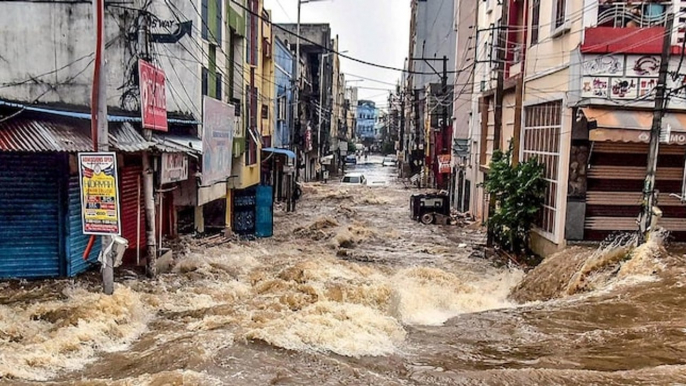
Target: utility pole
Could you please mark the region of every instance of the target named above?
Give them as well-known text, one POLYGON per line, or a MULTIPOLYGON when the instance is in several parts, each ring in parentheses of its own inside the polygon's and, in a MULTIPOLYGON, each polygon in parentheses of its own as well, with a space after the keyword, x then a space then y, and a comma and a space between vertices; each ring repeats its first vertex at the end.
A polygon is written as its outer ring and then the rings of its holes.
POLYGON ((494 114, 494 131, 493 150, 497 150, 501 148, 503 119, 503 115, 504 83, 505 61, 506 60, 508 24, 509 10, 509 1, 502 1, 501 11, 501 24, 497 31, 497 41, 494 43, 496 47, 497 73, 494 114))
MULTIPOLYGON (((156 276, 157 272, 156 267, 157 254, 156 231, 156 217, 155 210, 157 202, 154 190, 154 169, 149 151, 142 154, 143 182, 143 188, 144 204, 146 220, 146 247, 147 251, 146 262, 146 272, 147 276, 152 278, 156 276)), ((145 12, 140 15, 141 21, 138 36, 139 49, 142 50, 139 54, 140 58, 146 61, 150 61, 149 48, 149 35, 148 14, 145 12)), ((148 129, 143 129, 143 137, 148 141, 152 141, 152 130, 148 129)))
MULTIPOLYGON (((109 150, 108 141, 107 98, 107 86, 105 52, 105 31, 104 8, 104 0, 94 0, 93 7, 96 36, 94 71, 93 86, 91 98, 91 129, 94 145, 94 150, 98 152, 105 152, 109 150)), ((101 269, 103 284, 103 292, 107 295, 112 295, 114 291, 114 278, 113 274, 114 266, 114 262, 112 259, 112 254, 104 253, 110 241, 110 237, 106 236, 102 236, 101 241, 101 253, 103 256, 103 264, 101 269)), ((93 242, 95 236, 91 236, 93 242)), ((88 245, 92 245, 91 241, 88 245)))
POLYGON ((664 114, 667 101, 665 97, 666 87, 671 46, 671 41, 674 18, 673 13, 669 13, 667 17, 665 28, 659 73, 655 99, 653 119, 650 135, 650 141, 647 166, 643 192, 643 196, 641 212, 639 216, 639 228, 641 241, 647 240, 650 232, 656 224, 656 218, 654 221, 654 216, 659 216, 659 209, 656 208, 657 202, 655 195, 655 179, 659 149, 660 134, 662 126, 662 119, 664 114))
MULTIPOLYGON (((509 11, 509 1, 507 0, 502 2, 501 11, 501 22, 497 29, 495 44, 497 65, 496 84, 496 89, 494 101, 494 128, 493 151, 501 149, 503 118, 504 80, 505 64, 507 45, 507 39, 509 11)), ((495 212, 496 206, 495 197, 489 194, 489 208, 488 212, 490 217, 495 212)), ((487 245, 492 247, 494 236, 490 226, 487 231, 487 245)))
POLYGON ((288 192, 287 211, 291 212, 295 210, 295 201, 294 196, 295 186, 299 174, 297 146, 295 144, 295 129, 300 130, 300 118, 299 114, 300 94, 300 38, 301 30, 300 26, 301 16, 301 8, 302 0, 297 0, 297 14, 296 37, 296 51, 294 67, 293 84, 294 99, 293 108, 293 126, 290 134, 290 148, 296 155, 294 162, 294 170, 292 171, 288 180, 288 192))
MULTIPOLYGON (((442 144, 445 146, 445 139, 447 128, 447 106, 440 102, 441 98, 445 98, 447 95, 447 65, 448 59, 446 55, 441 58, 410 58, 410 60, 418 60, 425 61, 434 72, 440 77, 441 81, 441 96, 437 99, 439 104, 443 104, 442 115, 441 133, 440 134, 442 144), (430 61, 442 61, 443 65, 443 70, 442 74, 437 72, 429 62, 430 61)), ((437 159, 432 159, 432 162, 438 162, 437 159)), ((435 148, 437 154, 439 149, 435 148)))

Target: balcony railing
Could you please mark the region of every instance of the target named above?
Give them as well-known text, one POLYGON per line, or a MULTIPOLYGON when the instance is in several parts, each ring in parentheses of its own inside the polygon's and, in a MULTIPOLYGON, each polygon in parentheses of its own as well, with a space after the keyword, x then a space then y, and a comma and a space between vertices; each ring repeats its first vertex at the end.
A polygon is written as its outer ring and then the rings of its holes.
POLYGON ((641 2, 625 1, 601 1, 598 10, 598 20, 597 25, 603 27, 616 27, 620 28, 629 27, 643 27, 660 26, 665 24, 667 13, 672 3, 671 1, 645 1, 641 2))

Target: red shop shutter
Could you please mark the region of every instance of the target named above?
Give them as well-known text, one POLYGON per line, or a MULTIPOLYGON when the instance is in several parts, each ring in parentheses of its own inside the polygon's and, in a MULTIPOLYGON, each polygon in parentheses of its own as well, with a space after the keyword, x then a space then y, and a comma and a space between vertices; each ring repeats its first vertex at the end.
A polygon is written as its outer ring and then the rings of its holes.
POLYGON ((136 262, 136 258, 137 238, 140 237, 140 245, 141 247, 140 256, 142 260, 146 255, 146 235, 145 231, 146 225, 145 218, 142 183, 142 166, 127 166, 122 169, 120 176, 120 191, 122 231, 122 236, 128 240, 129 246, 125 257, 127 262, 136 262), (136 229, 140 216, 140 235, 137 234, 136 229), (138 211, 139 207, 140 202, 140 211, 138 211))

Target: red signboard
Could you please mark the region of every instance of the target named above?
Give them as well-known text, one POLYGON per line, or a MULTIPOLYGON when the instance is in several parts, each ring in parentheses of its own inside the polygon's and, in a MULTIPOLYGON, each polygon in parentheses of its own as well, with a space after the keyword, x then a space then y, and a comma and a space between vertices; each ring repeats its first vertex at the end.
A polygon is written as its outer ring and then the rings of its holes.
POLYGON ((451 173, 451 155, 449 154, 444 154, 442 155, 438 155, 439 167, 439 173, 443 174, 450 173, 451 173))
POLYGON ((142 121, 143 128, 147 129, 163 131, 168 131, 166 97, 165 75, 162 70, 143 60, 139 60, 139 72, 140 94, 142 121))

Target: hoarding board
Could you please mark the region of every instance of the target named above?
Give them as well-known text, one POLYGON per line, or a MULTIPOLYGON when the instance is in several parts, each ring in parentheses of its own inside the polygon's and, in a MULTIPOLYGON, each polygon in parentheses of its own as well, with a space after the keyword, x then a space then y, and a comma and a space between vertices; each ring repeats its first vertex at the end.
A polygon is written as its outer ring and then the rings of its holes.
POLYGON ((83 233, 95 235, 121 235, 121 223, 117 171, 116 154, 112 152, 98 152, 96 153, 78 153, 78 162, 81 193, 83 233))
POLYGON ((206 186, 213 184, 217 182, 226 181, 231 174, 232 170, 232 161, 233 141, 235 125, 235 107, 212 98, 205 96, 203 106, 203 127, 202 134, 203 144, 202 167, 202 184, 206 186))
POLYGON ((148 129, 168 132, 165 74, 162 70, 143 60, 139 60, 139 72, 140 94, 142 121, 143 128, 148 129))
POLYGON ((451 155, 449 154, 438 155, 439 167, 439 173, 443 174, 450 173, 451 173, 451 155))

